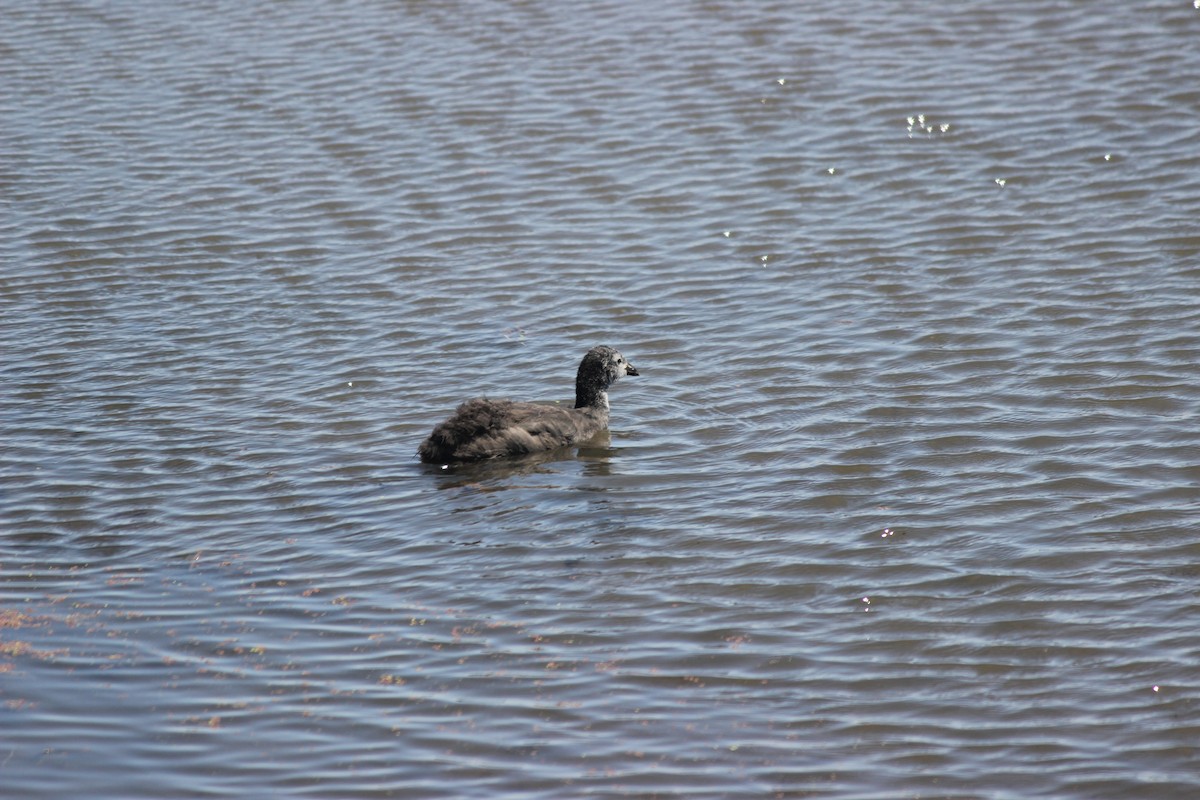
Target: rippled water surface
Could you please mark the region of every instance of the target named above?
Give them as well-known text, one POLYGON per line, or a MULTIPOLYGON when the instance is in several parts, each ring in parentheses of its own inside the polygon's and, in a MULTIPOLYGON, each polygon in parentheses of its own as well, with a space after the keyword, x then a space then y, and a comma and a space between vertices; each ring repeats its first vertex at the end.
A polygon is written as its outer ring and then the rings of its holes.
POLYGON ((1191 2, 1066 3, 390 2, 0 2, 0 782, 5 797, 563 798, 567 797, 1192 798, 1200 795, 1200 46, 1200 13, 1191 2), (415 446, 461 399, 480 394, 569 402, 577 361, 595 343, 617 345, 642 371, 614 387, 612 430, 579 447, 524 461, 451 468, 417 463, 415 446))

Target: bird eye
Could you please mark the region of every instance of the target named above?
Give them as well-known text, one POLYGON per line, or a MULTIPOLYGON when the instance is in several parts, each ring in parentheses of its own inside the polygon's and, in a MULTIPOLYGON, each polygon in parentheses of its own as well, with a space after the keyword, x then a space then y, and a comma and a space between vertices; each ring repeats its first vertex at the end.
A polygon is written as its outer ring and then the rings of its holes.
POLYGON ((617 362, 618 364, 623 363, 623 358, 619 357, 618 356, 617 362))

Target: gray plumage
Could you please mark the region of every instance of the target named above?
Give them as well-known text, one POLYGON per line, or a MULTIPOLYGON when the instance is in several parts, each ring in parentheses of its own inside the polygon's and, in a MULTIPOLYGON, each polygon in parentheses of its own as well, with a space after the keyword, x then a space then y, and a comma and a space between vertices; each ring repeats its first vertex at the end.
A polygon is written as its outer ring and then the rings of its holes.
POLYGON ((422 461, 440 463, 516 456, 557 448, 587 439, 608 427, 609 417, 608 387, 625 375, 637 376, 639 371, 616 350, 606 346, 597 346, 590 350, 581 361, 577 375, 575 408, 570 409, 533 403, 477 398, 462 403, 450 418, 438 425, 417 450, 422 461))

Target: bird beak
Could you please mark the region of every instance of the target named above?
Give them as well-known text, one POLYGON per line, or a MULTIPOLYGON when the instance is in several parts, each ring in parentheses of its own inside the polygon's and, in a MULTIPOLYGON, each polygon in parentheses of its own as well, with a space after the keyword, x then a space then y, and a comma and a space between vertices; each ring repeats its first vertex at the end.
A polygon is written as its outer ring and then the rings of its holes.
POLYGON ((625 367, 626 375, 631 376, 638 376, 639 372, 633 364, 629 362, 626 362, 625 367))

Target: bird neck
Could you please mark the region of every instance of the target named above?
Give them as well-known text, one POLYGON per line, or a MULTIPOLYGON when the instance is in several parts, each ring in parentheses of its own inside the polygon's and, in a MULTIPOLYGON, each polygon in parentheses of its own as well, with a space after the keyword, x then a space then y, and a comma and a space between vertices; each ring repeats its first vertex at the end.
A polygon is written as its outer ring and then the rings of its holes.
POLYGON ((582 383, 578 383, 577 387, 575 408, 594 408, 601 409, 605 411, 609 411, 609 402, 607 393, 604 389, 597 386, 588 386, 582 383))

